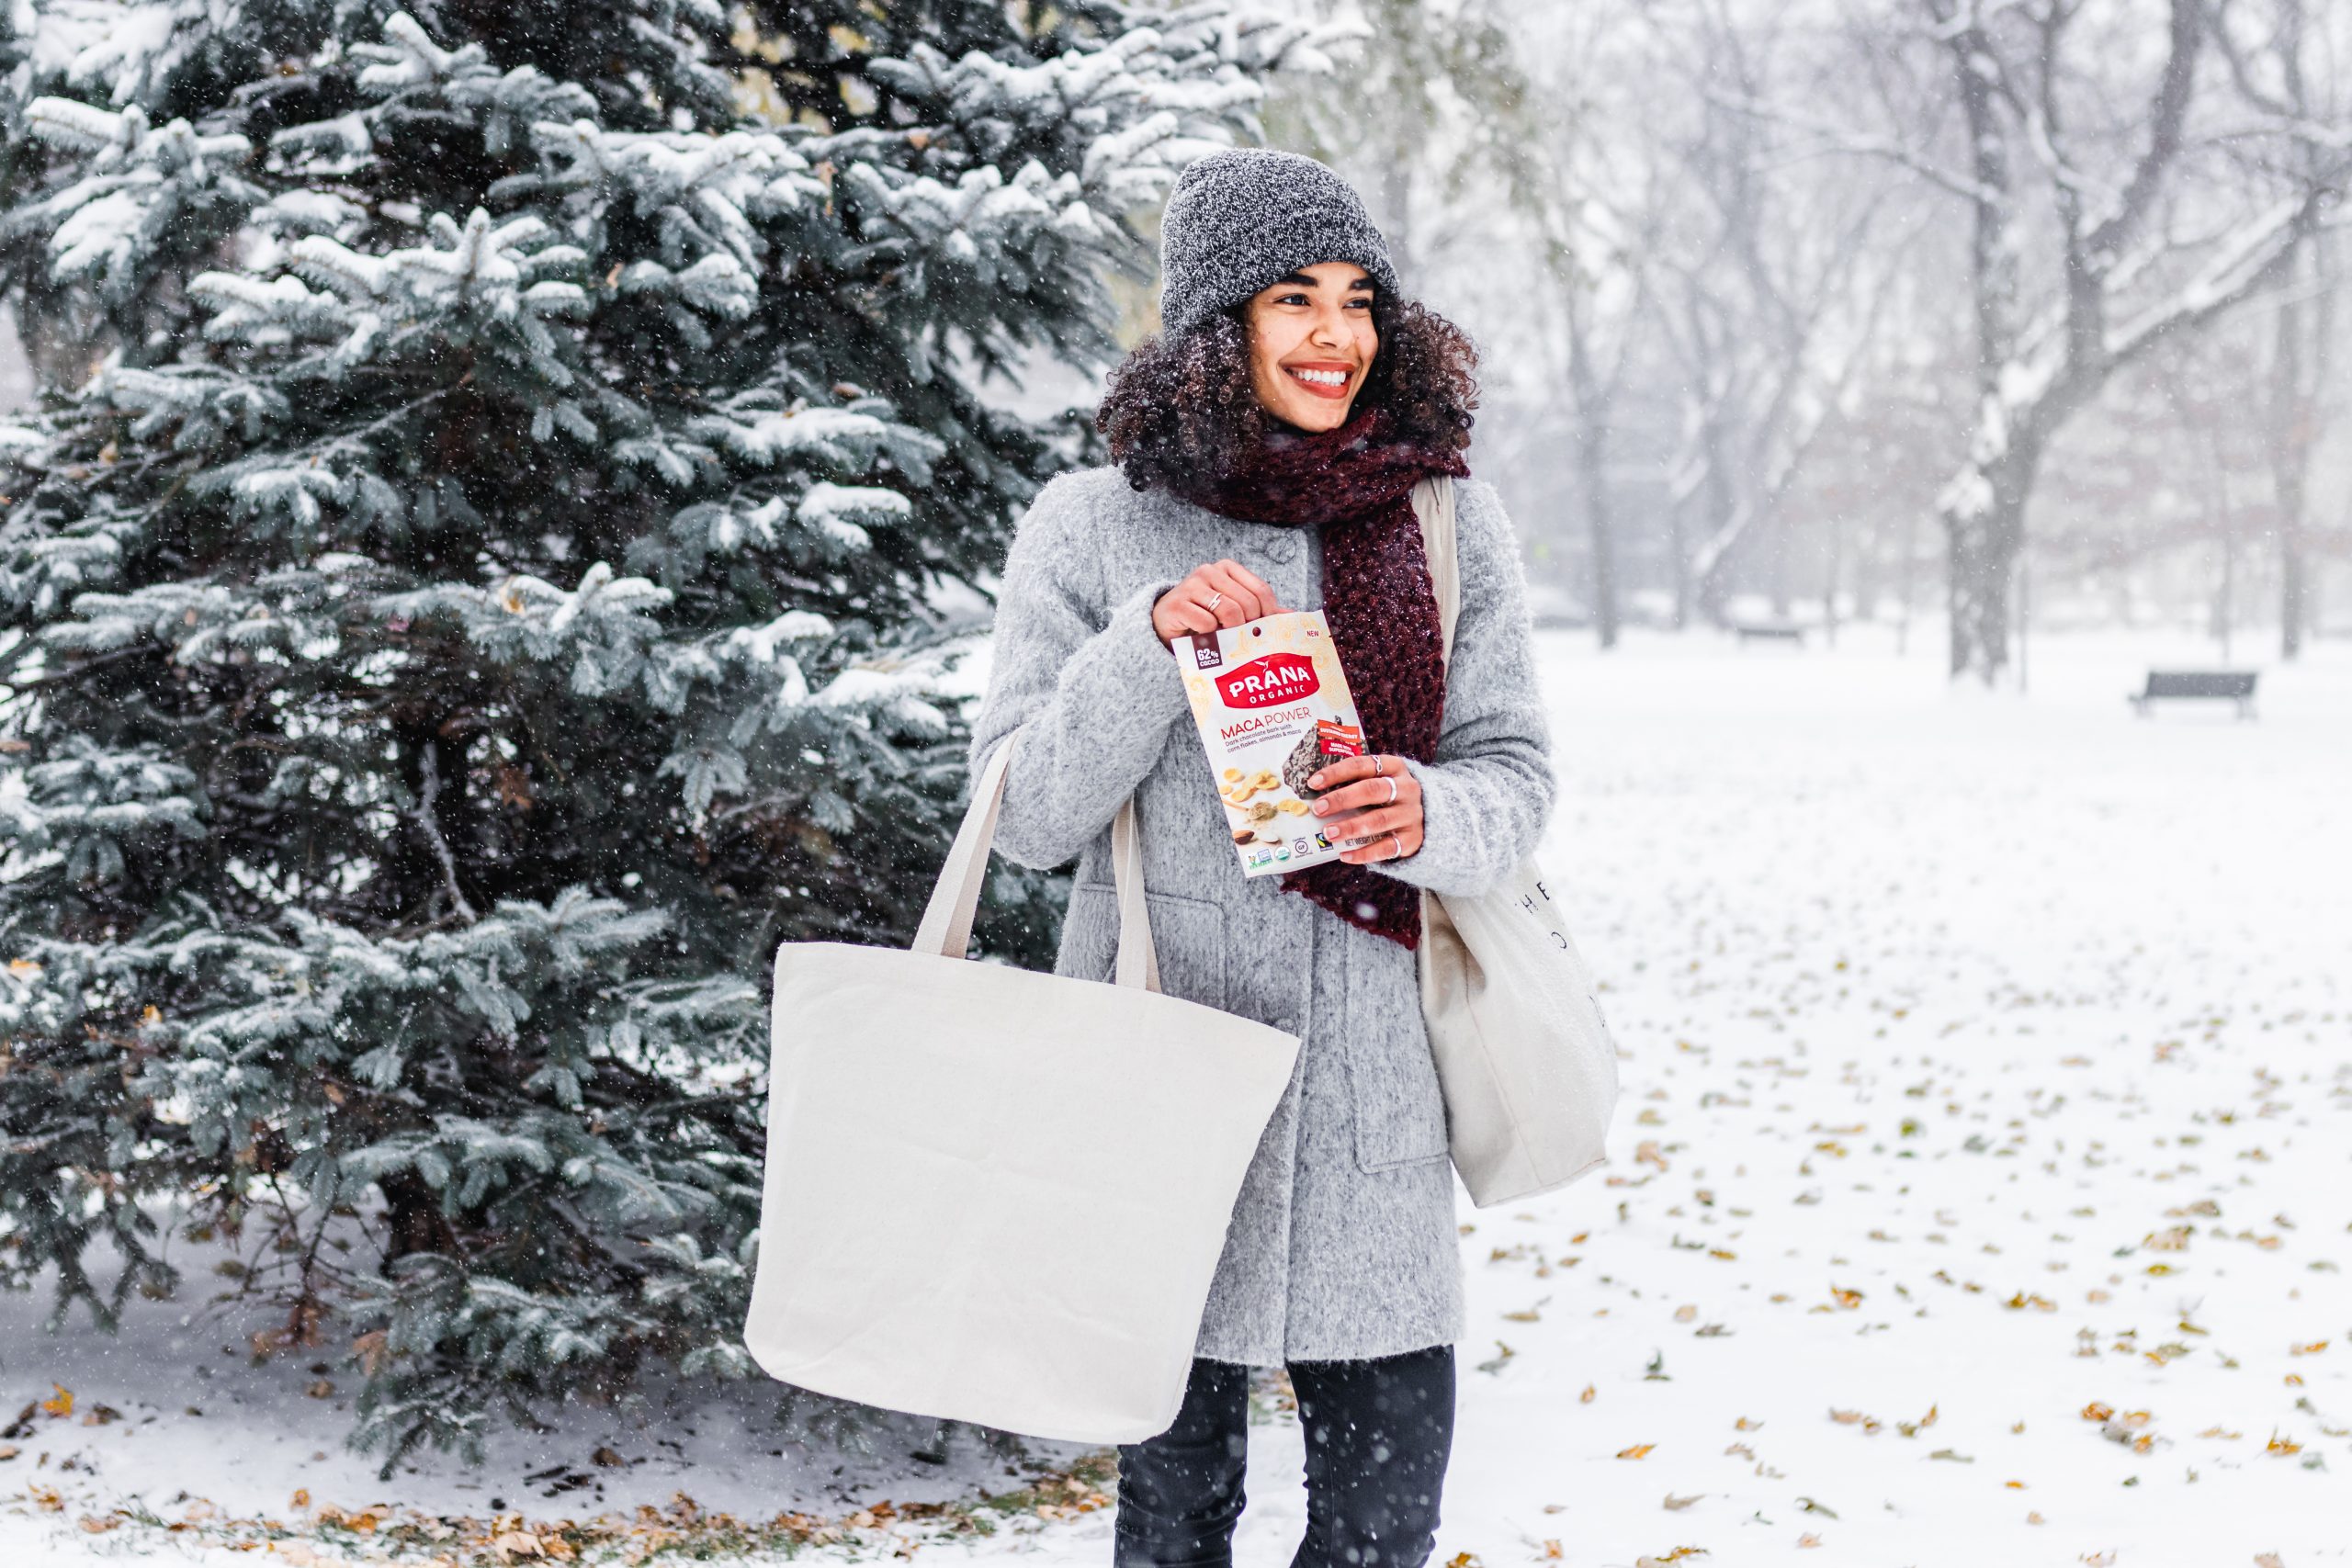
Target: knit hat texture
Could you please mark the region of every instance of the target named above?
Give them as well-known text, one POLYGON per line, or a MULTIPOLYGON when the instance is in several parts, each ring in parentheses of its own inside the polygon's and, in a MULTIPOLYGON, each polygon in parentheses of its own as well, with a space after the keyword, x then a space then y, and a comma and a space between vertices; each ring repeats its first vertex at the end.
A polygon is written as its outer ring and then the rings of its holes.
POLYGON ((1162 334, 1171 339, 1293 272, 1323 262, 1349 262, 1364 268, 1384 296, 1398 292, 1385 241, 1354 190, 1336 173, 1314 158, 1270 149, 1235 147, 1200 157, 1183 169, 1168 201, 1160 231, 1162 334))

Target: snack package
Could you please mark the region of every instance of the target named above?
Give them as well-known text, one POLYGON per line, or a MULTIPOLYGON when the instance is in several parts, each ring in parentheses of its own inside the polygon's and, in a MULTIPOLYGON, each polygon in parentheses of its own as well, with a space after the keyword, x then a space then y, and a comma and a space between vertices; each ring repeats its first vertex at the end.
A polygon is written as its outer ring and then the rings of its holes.
POLYGON ((1338 859, 1350 840, 1343 824, 1361 811, 1328 819, 1316 818, 1307 804, 1326 791, 1309 789, 1306 781, 1327 759, 1364 753, 1360 721, 1323 614, 1319 610, 1278 613, 1210 634, 1187 634, 1172 642, 1193 716, 1212 764, 1242 871, 1251 876, 1291 871, 1338 859))

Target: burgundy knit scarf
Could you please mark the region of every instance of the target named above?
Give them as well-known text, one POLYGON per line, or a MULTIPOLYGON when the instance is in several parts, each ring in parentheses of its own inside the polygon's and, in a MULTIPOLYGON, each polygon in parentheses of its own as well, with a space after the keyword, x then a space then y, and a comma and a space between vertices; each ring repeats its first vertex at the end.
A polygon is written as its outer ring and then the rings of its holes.
MULTIPOLYGON (((1221 514, 1247 521, 1321 527, 1323 543, 1323 609, 1361 719, 1366 750, 1432 761, 1442 727, 1445 676, 1441 622, 1410 488, 1427 474, 1466 475, 1461 455, 1395 440, 1385 410, 1371 407, 1329 433, 1272 434, 1241 470, 1218 480, 1193 480, 1176 488, 1184 498, 1221 514)), ((1420 935, 1419 888, 1359 864, 1335 861, 1281 874, 1282 889, 1300 894, 1358 927, 1416 950, 1420 935)))

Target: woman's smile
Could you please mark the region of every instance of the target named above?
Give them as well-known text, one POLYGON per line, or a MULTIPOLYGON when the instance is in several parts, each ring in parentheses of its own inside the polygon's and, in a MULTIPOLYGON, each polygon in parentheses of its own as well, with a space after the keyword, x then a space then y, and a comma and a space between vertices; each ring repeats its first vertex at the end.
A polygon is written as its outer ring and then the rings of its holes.
POLYGON ((1349 399, 1358 367, 1344 363, 1323 361, 1312 361, 1284 366, 1287 374, 1313 395, 1332 400, 1349 399))

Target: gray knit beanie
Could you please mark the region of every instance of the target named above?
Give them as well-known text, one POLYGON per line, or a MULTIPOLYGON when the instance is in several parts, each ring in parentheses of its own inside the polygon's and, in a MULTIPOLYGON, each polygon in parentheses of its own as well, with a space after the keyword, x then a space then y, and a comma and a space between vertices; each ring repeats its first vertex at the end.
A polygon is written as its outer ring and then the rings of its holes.
POLYGON ((1200 157, 1183 169, 1168 201, 1160 230, 1163 335, 1171 339, 1295 271, 1323 262, 1348 262, 1363 267, 1383 295, 1395 296, 1398 288, 1385 244, 1353 189, 1329 167, 1307 156, 1269 149, 1234 148, 1200 157))

